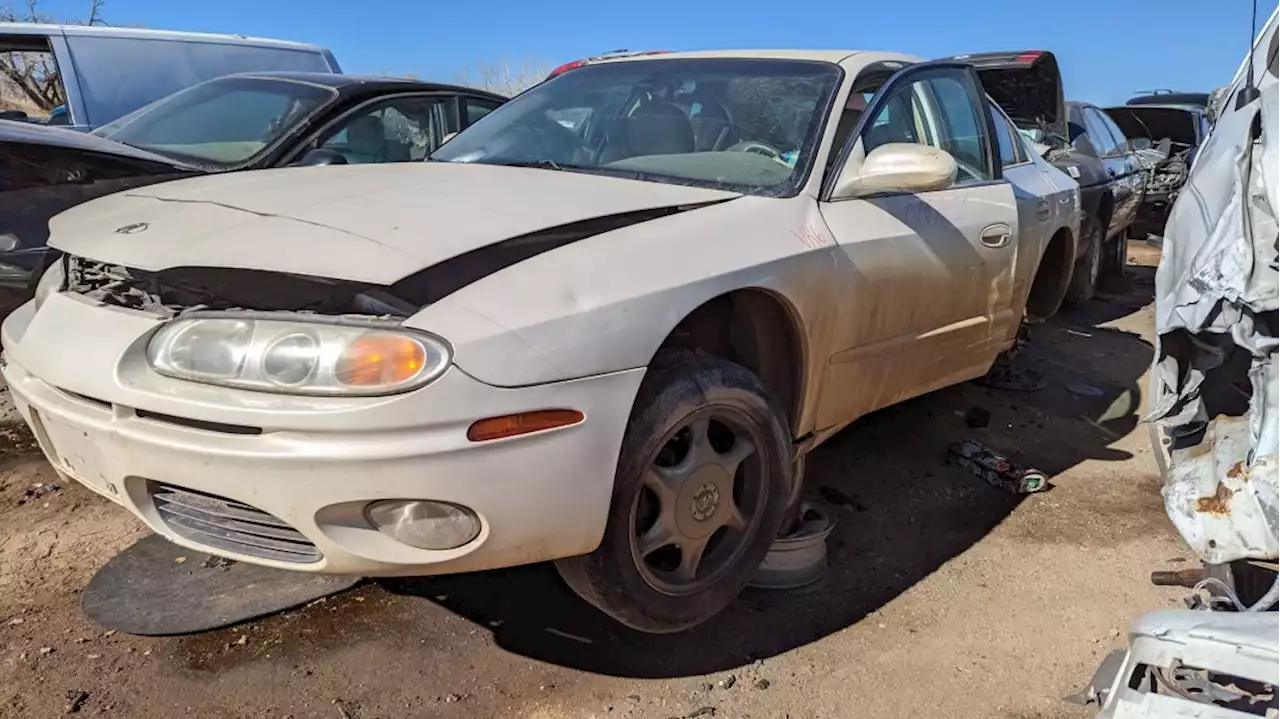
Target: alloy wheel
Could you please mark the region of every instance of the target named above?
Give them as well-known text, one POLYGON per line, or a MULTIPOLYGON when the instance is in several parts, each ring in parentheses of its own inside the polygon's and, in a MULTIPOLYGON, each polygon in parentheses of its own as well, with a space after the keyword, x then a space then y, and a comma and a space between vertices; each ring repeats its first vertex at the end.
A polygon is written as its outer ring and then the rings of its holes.
POLYGON ((732 567, 750 543, 764 513, 768 492, 767 466, 759 448, 766 446, 748 415, 732 407, 705 407, 687 416, 665 439, 647 467, 631 511, 631 556, 645 582, 660 593, 676 596, 696 593, 719 581, 732 567))

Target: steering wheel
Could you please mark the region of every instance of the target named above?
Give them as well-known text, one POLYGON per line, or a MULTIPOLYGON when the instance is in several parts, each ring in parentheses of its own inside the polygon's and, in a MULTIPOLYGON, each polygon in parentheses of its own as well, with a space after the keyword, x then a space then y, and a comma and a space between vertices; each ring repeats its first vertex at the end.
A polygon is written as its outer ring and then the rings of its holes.
POLYGON ((782 152, 776 148, 764 143, 756 141, 742 141, 726 149, 726 151, 735 151, 762 155, 771 159, 778 160, 782 159, 782 152))

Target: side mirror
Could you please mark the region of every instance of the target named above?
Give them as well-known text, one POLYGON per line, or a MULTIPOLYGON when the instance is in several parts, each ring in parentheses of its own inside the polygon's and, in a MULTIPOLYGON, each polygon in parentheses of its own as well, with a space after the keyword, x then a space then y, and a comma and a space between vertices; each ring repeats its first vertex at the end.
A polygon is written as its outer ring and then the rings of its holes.
POLYGON ((847 166, 837 181, 833 196, 839 198, 852 198, 887 192, 913 193, 939 190, 951 187, 959 170, 955 159, 946 151, 930 146, 908 143, 888 143, 874 149, 857 168, 847 166))
POLYGON ((348 164, 346 157, 339 152, 326 148, 317 148, 309 150, 300 160, 290 164, 293 166, 317 166, 340 165, 348 164))

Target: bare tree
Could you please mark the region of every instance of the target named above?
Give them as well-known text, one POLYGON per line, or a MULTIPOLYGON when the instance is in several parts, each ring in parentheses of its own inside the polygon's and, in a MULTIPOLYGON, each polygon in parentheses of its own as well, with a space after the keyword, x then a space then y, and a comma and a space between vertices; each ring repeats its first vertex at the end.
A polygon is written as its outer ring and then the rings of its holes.
MULTIPOLYGON (((66 101, 62 83, 52 53, 33 51, 0 51, 0 102, 9 99, 17 99, 12 104, 30 106, 39 111, 47 112, 66 101)), ((40 0, 24 0, 23 4, 17 7, 8 3, 0 4, 0 22, 51 23, 86 25, 104 25, 103 12, 106 0, 88 0, 87 17, 58 19, 44 13, 40 9, 40 0)))
POLYGON ((460 84, 487 90, 507 97, 511 97, 539 83, 545 79, 551 68, 548 64, 531 58, 516 61, 505 57, 494 61, 480 60, 472 69, 459 73, 456 81, 460 84))

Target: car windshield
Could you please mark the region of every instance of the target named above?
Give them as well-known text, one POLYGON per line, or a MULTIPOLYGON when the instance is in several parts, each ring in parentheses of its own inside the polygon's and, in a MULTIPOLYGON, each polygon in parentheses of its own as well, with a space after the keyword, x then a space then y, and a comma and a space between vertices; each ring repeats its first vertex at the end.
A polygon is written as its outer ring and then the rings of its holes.
POLYGON ((277 78, 245 77, 224 77, 197 85, 159 100, 97 130, 93 134, 213 170, 228 169, 243 165, 263 153, 300 121, 337 96, 333 89, 277 78))
POLYGON ((607 62, 571 70, 516 97, 444 145, 430 159, 438 161, 538 167, 726 189, 748 193, 783 196, 795 194, 806 176, 842 72, 835 64, 808 61, 763 59, 682 59, 607 62))

